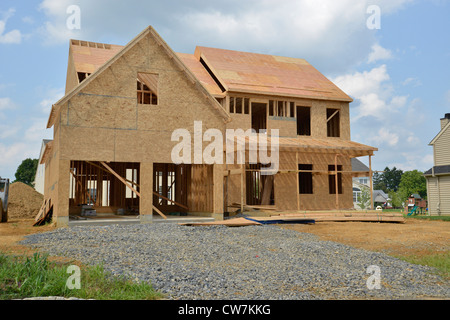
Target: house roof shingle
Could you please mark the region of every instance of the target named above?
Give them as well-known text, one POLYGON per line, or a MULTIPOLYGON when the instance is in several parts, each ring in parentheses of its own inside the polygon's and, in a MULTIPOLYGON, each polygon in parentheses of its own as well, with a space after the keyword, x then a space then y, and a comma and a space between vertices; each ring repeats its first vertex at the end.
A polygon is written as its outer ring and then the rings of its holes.
POLYGON ((429 176, 433 175, 433 168, 434 168, 434 173, 435 175, 446 174, 450 174, 450 165, 443 165, 441 166, 435 166, 424 173, 425 176, 429 176))

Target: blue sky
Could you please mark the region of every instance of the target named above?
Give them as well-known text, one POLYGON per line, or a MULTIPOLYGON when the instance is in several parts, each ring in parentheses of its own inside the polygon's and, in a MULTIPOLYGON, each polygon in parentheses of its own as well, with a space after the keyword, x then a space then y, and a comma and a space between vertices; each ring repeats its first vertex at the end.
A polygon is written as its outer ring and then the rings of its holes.
POLYGON ((444 0, 372 0, 317 0, 313 1, 289 0, 206 1, 202 0, 181 1, 54 0, 28 1, 1 0, 0 5, 0 176, 14 179, 15 170, 24 158, 38 158, 42 139, 52 138, 52 131, 45 129, 50 107, 64 94, 69 38, 125 45, 148 25, 152 25, 175 51, 192 53, 197 45, 304 58, 355 99, 350 105, 352 140, 378 147, 378 151, 372 160, 375 171, 394 166, 404 170, 428 170, 433 164, 432 149, 428 144, 440 129, 439 119, 450 111, 450 1, 444 0), (66 11, 71 4, 80 7, 81 29, 72 30, 67 29, 66 22, 70 15, 66 11), (369 29, 366 22, 372 15, 366 8, 375 4, 381 11, 379 29, 369 29))

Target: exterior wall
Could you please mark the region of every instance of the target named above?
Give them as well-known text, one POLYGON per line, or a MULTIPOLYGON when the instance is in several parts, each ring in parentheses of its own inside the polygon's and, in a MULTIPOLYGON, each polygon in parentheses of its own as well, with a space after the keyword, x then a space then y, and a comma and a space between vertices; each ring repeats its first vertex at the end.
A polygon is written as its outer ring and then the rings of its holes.
POLYGON ((443 175, 434 177, 428 176, 427 179, 428 205, 429 215, 450 215, 450 175, 443 175))
POLYGON ((434 149, 434 160, 435 166, 448 165, 450 164, 450 130, 448 127, 435 142, 433 147, 434 149))
MULTIPOLYGON (((61 109, 54 131, 54 153, 49 161, 48 168, 46 198, 50 197, 55 205, 54 215, 64 217, 68 216, 69 174, 69 160, 92 161, 135 162, 141 163, 141 179, 143 191, 143 197, 140 201, 144 214, 152 212, 151 184, 152 166, 154 162, 171 163, 171 149, 180 142, 170 140, 174 129, 184 128, 190 132, 192 142, 194 135, 194 121, 202 121, 203 132, 210 128, 215 128, 224 132, 225 126, 223 118, 206 97, 149 34, 147 35, 107 69, 90 82, 81 92, 69 100, 61 109), (137 105, 136 80, 138 72, 158 73, 158 105, 137 105)), ((222 197, 220 183, 214 190, 216 199, 222 197)), ((212 211, 221 211, 215 202, 212 211)), ((203 149, 209 144, 203 142, 203 149)))
MULTIPOLYGON (((313 194, 299 194, 300 210, 332 210, 336 209, 336 194, 330 194, 329 189, 328 174, 313 174, 313 194)), ((328 165, 334 165, 335 161, 335 154, 304 153, 298 153, 298 164, 313 164, 313 170, 324 171, 328 171, 328 165)), ((352 177, 348 174, 342 174, 342 194, 338 194, 339 205, 338 209, 349 209, 353 208, 352 177)), ((351 171, 351 162, 349 158, 345 157, 338 157, 337 160, 338 165, 342 165, 342 170, 349 172, 351 171)))
POLYGON ((297 122, 296 117, 287 117, 269 116, 269 109, 268 111, 269 100, 293 101, 296 106, 311 107, 311 138, 327 138, 327 123, 326 108, 340 109, 340 128, 341 130, 339 138, 329 138, 332 139, 337 139, 350 140, 350 126, 349 103, 345 102, 340 102, 325 100, 319 100, 283 97, 268 96, 264 95, 231 93, 226 97, 226 104, 229 112, 229 100, 230 96, 248 98, 250 99, 250 113, 245 115, 243 110, 241 114, 231 113, 232 121, 227 125, 227 129, 246 129, 251 128, 251 106, 252 102, 259 103, 267 103, 267 129, 279 129, 279 135, 282 137, 297 137, 297 122))
MULTIPOLYGON (((292 172, 290 173, 279 173, 275 176, 274 183, 274 199, 277 210, 285 211, 310 210, 336 210, 336 195, 329 193, 328 173, 313 174, 313 194, 299 194, 298 183, 298 173, 292 172)), ((298 170, 297 164, 313 164, 313 170, 322 171, 328 171, 328 165, 334 165, 335 161, 335 155, 322 153, 298 153, 298 159, 295 152, 280 152, 280 171, 285 170, 298 170)), ((339 209, 353 209, 352 177, 347 174, 342 174, 342 194, 338 194, 339 202, 339 209)), ((228 205, 235 203, 240 203, 241 199, 240 174, 228 175, 227 201, 228 205)), ((351 163, 349 158, 345 157, 338 157, 338 165, 342 165, 342 171, 351 171, 351 163)), ((227 170, 239 170, 240 165, 227 165, 227 170)), ((246 191, 244 179, 244 196, 246 191)))
POLYGON ((71 47, 69 50, 69 56, 67 72, 66 81, 66 85, 65 92, 66 94, 76 87, 79 84, 78 77, 75 67, 73 59, 73 55, 71 47))

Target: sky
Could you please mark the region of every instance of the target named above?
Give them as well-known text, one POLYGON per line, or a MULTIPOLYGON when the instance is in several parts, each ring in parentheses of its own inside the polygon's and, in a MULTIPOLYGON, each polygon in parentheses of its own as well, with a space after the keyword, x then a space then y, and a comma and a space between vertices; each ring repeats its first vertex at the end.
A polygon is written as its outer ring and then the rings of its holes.
MULTIPOLYGON (((39 0, 0 0, 0 176, 12 179, 18 166, 25 158, 38 158, 43 139, 52 139, 52 129, 45 129, 50 109, 64 94, 68 57, 69 39, 125 45, 150 24, 175 52, 193 53, 197 45, 299 58, 306 60, 355 100, 350 104, 351 140, 377 147, 372 163, 373 170, 382 170, 386 167, 404 170, 427 170, 433 166, 433 151, 429 143, 440 130, 440 118, 450 111, 450 0, 245 0, 216 1, 212 0, 126 0, 39 0)), ((367 156, 362 159, 367 165, 367 156)))

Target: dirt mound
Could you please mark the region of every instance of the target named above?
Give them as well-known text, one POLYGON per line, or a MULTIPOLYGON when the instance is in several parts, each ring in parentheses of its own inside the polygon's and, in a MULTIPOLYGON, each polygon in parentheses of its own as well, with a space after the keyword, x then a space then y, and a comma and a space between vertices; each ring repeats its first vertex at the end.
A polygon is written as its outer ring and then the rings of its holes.
POLYGON ((9 189, 8 208, 8 218, 20 218, 24 219, 29 218, 35 218, 39 211, 44 199, 43 195, 38 192, 33 188, 23 183, 19 182, 14 182, 16 183, 11 184, 9 189))

